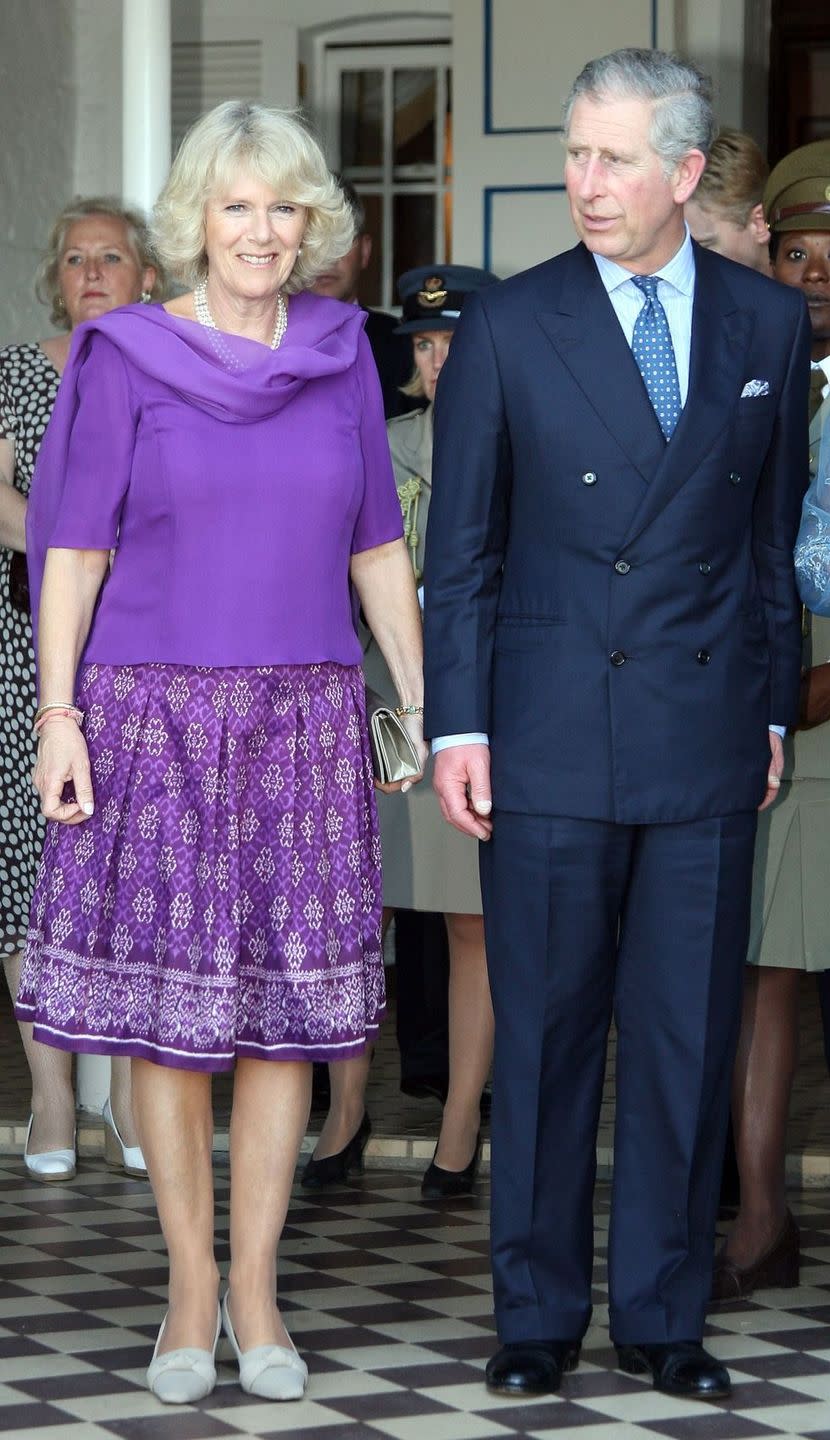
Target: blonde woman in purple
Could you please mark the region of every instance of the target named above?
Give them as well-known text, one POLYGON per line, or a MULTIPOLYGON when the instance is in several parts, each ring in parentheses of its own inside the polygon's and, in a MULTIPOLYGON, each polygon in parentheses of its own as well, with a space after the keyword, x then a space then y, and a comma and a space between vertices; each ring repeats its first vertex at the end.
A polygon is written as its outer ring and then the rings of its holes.
POLYGON ((39 754, 36 779, 49 824, 17 1006, 40 1039, 69 1050, 132 1056, 135 1115, 170 1257, 169 1304, 147 1380, 165 1402, 191 1402, 213 1388, 220 1317, 213 1237, 211 1073, 232 1069, 230 1273, 221 1312, 246 1391, 273 1400, 302 1396, 307 1374, 281 1319, 274 1292, 277 1249, 309 1108, 312 1061, 358 1055, 376 1033, 383 1009, 380 853, 353 589, 382 646, 415 742, 423 748, 420 617, 387 445, 380 389, 359 309, 308 293, 315 276, 351 243, 351 214, 314 140, 291 114, 228 101, 199 121, 185 139, 157 208, 156 241, 173 274, 193 288, 164 308, 130 307, 80 328, 34 484, 31 519, 34 590, 39 593, 39 754))

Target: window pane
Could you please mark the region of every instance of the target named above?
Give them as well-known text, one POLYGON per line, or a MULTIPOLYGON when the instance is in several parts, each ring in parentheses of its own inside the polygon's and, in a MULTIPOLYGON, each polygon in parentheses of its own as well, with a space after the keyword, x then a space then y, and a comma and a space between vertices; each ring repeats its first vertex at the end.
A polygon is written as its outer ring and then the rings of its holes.
POLYGON ((341 73, 340 129, 341 141, 341 169, 362 166, 380 166, 382 162, 383 116, 383 72, 378 70, 354 70, 341 73))
POLYGON ((396 194, 393 201, 393 254, 394 260, 393 277, 396 282, 402 272, 414 267, 444 262, 442 257, 434 255, 435 237, 435 196, 428 194, 396 194))
POLYGON ((393 71, 394 145, 393 163, 395 167, 416 165, 434 168, 436 136, 436 73, 434 69, 407 69, 393 71))

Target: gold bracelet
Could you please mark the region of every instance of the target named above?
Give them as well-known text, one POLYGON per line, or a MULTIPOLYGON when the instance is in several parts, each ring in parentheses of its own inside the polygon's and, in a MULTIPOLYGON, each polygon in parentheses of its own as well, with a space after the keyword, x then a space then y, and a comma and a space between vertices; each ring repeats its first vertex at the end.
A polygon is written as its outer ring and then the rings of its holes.
POLYGON ((401 717, 408 715, 423 715, 424 711, 423 706, 411 705, 394 707, 396 716, 401 717))

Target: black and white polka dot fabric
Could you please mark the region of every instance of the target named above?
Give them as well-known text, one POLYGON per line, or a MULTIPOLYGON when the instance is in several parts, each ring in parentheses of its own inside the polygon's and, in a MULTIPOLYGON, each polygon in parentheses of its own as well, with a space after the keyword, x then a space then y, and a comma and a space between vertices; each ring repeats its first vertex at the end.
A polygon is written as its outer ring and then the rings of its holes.
POLYGON ((681 398, 674 350, 666 314, 657 294, 658 278, 654 276, 632 276, 633 283, 643 292, 644 302, 635 322, 632 341, 632 351, 659 423, 666 439, 670 439, 681 413, 681 398))
MULTIPOLYGON (((30 618, 13 607, 9 595, 10 550, 0 547, 0 776, 0 955, 7 956, 18 952, 25 937, 30 898, 42 841, 42 826, 37 795, 30 784, 36 749, 31 732, 36 696, 30 618)), ((0 437, 14 440, 14 487, 25 496, 29 491, 37 453, 55 402, 60 376, 38 345, 21 345, 0 350, 0 437)))

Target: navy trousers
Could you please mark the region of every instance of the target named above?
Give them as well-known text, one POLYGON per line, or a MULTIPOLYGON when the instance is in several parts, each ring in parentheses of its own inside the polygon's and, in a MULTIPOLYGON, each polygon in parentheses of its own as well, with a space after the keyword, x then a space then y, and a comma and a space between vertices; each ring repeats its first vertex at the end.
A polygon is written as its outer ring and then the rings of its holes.
POLYGON ((496 1315, 501 1341, 581 1337, 590 1322, 595 1148, 611 1014, 617 1029, 615 1144, 609 1251, 610 1330, 618 1344, 700 1339, 710 1287, 718 1194, 747 941, 756 816, 753 812, 674 825, 639 826, 498 812, 491 841, 480 848, 487 951, 496 1021, 492 1122, 492 1258, 496 1315))

